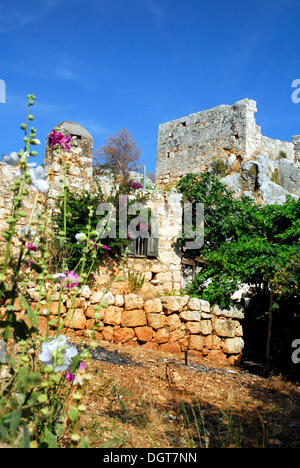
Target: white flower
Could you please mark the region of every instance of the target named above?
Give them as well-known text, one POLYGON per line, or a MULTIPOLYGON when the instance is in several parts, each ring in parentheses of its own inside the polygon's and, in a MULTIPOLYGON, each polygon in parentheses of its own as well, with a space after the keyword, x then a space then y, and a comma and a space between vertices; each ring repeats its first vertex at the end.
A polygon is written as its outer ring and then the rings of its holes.
POLYGON ((26 226, 23 226, 19 231, 19 236, 22 237, 24 236, 26 239, 31 240, 35 237, 36 233, 36 231, 28 230, 26 226))
POLYGON ((20 159, 17 153, 15 152, 11 152, 10 155, 3 155, 3 159, 6 164, 13 166, 17 165, 19 163, 20 159))
POLYGON ((82 233, 78 233, 75 235, 76 241, 77 239, 77 244, 80 244, 84 242, 84 240, 85 242, 87 238, 86 234, 82 233))
POLYGON ((60 281, 65 278, 66 275, 63 273, 55 273, 57 274, 53 274, 53 279, 60 281))
POLYGON ((31 178, 31 185, 34 191, 40 191, 46 193, 49 188, 49 183, 45 180, 47 179, 47 175, 44 170, 45 169, 41 166, 37 166, 39 167, 29 169, 29 173, 31 178))
POLYGON ((61 335, 50 342, 46 342, 42 343, 42 351, 39 355, 39 360, 47 366, 54 366, 55 364, 54 370, 55 372, 64 371, 69 367, 72 362, 73 358, 78 354, 78 352, 75 346, 71 346, 67 341, 65 335, 61 335), (63 361, 62 363, 58 361, 63 361))

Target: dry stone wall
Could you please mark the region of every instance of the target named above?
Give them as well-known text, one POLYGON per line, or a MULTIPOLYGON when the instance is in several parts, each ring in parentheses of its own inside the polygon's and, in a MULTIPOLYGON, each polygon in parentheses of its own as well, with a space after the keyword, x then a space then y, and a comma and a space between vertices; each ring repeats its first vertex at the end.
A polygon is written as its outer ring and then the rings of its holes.
MULTIPOLYGON (((244 345, 241 321, 244 317, 243 311, 234 307, 228 310, 221 310, 218 306, 212 307, 207 301, 187 296, 164 296, 147 300, 136 294, 115 294, 98 290, 94 291, 85 285, 74 303, 67 294, 63 294, 60 315, 60 323, 64 323, 63 333, 79 336, 83 336, 87 329, 93 329, 95 322, 95 306, 106 305, 97 312, 100 317, 95 334, 97 341, 115 343, 122 345, 143 346, 150 349, 162 351, 168 353, 182 353, 187 351, 192 355, 217 360, 226 364, 234 365, 239 363, 244 345)), ((41 306, 43 311, 39 319, 39 328, 42 334, 46 334, 47 328, 47 319, 45 315, 49 314, 49 319, 55 323, 51 333, 56 333, 59 306, 57 293, 57 300, 41 306)), ((29 285, 27 296, 33 309, 36 309, 39 294, 33 286, 29 285)), ((18 299, 14 304, 18 312, 18 318, 26 321, 25 313, 18 299)))

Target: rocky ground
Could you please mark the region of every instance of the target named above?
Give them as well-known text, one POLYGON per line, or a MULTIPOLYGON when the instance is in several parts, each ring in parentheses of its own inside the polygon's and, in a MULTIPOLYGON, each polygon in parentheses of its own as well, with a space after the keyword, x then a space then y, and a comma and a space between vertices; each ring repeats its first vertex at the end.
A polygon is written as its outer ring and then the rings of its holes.
MULTIPOLYGON (((206 360, 189 356, 187 366, 184 358, 143 348, 133 347, 119 347, 113 344, 103 344, 95 350, 88 369, 94 377, 89 385, 85 402, 87 409, 81 421, 81 430, 92 447, 124 447, 171 448, 194 447, 204 448, 223 447, 243 447, 300 448, 300 386, 286 381, 281 376, 260 377, 239 368, 228 367, 206 360)), ((60 441, 61 446, 68 446, 70 438, 66 434, 60 441)))

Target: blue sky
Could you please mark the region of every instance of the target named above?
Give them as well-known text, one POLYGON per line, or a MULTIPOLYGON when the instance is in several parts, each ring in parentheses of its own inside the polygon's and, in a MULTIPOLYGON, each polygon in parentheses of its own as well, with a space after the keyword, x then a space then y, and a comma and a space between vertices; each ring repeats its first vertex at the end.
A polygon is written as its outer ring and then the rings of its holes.
POLYGON ((158 124, 222 104, 231 104, 246 97, 256 99, 258 106, 256 119, 264 135, 289 141, 293 135, 300 134, 300 104, 294 104, 291 99, 293 80, 300 79, 300 57, 298 49, 300 34, 300 0, 227 1, 177 0, 34 0, 27 2, 16 0, 2 0, 0 8, 0 78, 6 82, 6 104, 0 103, 0 154, 21 149, 23 135, 19 127, 26 114, 26 95, 31 92, 37 96, 37 102, 33 109, 38 136, 42 143, 39 149, 38 163, 43 161, 45 137, 54 126, 65 120, 75 121, 87 128, 93 136, 95 149, 104 143, 107 137, 125 127, 130 131, 142 150, 142 157, 149 171, 154 171, 155 167, 158 124))

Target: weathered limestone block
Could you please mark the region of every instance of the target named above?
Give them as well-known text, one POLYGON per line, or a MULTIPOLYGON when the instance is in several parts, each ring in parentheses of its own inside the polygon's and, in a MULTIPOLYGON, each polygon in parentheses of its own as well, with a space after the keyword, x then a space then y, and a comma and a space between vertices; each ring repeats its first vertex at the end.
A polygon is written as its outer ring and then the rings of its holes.
POLYGON ((152 313, 148 313, 146 316, 148 325, 154 329, 155 330, 159 329, 165 326, 166 322, 166 316, 163 314, 152 313))
POLYGON ((200 323, 200 333, 203 335, 209 335, 212 331, 212 325, 210 320, 201 320, 200 323))
POLYGON ((211 310, 212 314, 218 316, 222 316, 230 318, 239 319, 244 319, 244 312, 241 310, 235 307, 231 307, 229 310, 225 309, 221 309, 218 305, 214 305, 211 310))
POLYGON ((223 318, 222 318, 215 320, 213 327, 214 331, 218 336, 225 337, 229 337, 234 338, 236 329, 240 326, 240 322, 233 320, 227 320, 223 318))
POLYGON ((104 323, 110 325, 120 325, 121 323, 122 316, 123 310, 122 308, 113 306, 110 306, 103 310, 105 310, 104 323))
POLYGON ((102 336, 104 340, 109 342, 112 341, 113 337, 114 330, 113 327, 107 326, 105 326, 102 332, 102 336))
POLYGON ((80 296, 86 298, 84 299, 89 299, 91 295, 91 291, 88 285, 85 285, 80 289, 79 294, 80 296))
POLYGON ((151 313, 161 313, 162 311, 162 304, 160 299, 158 298, 154 298, 156 299, 149 300, 145 302, 144 307, 146 314, 151 313))
POLYGON ((138 341, 147 342, 151 341, 153 336, 153 330, 152 328, 148 326, 143 326, 145 327, 136 327, 135 329, 135 333, 137 337, 138 341))
POLYGON ((177 314, 173 314, 166 317, 166 323, 168 326, 170 330, 174 330, 182 326, 182 323, 178 315, 177 314))
POLYGON ((242 351, 244 347, 244 342, 242 338, 241 337, 237 337, 233 338, 226 338, 223 344, 223 352, 227 353, 228 354, 240 354, 242 351))
POLYGON ((187 331, 192 334, 199 334, 200 332, 200 321, 198 322, 186 322, 185 326, 187 331))
POLYGON ((121 328, 114 330, 113 335, 113 340, 118 343, 124 343, 129 341, 133 339, 135 335, 133 328, 129 328, 126 327, 122 328, 121 328))
POLYGON ((159 346, 160 351, 173 354, 177 353, 181 353, 181 347, 179 343, 177 342, 173 342, 175 343, 164 343, 159 346))
POLYGON ((187 306, 189 310, 192 310, 206 312, 210 312, 210 306, 209 302, 202 299, 196 298, 190 298, 190 299, 187 306))
POLYGON ((115 306, 119 307, 123 307, 125 302, 124 297, 124 296, 120 294, 116 294, 115 297, 115 306))
POLYGON ((85 316, 89 318, 93 318, 96 312, 99 316, 99 319, 102 320, 104 319, 105 315, 105 310, 106 309, 102 308, 96 311, 95 310, 93 307, 94 306, 88 306, 86 310, 85 311, 85 316))
POLYGON ((169 341, 169 343, 175 342, 181 340, 179 339, 183 339, 185 336, 185 329, 178 328, 170 332, 169 341))
POLYGON ((80 329, 85 329, 87 321, 85 316, 82 310, 80 309, 75 309, 75 310, 68 313, 67 318, 65 324, 65 326, 69 328, 80 329))
POLYGON ((185 321, 192 322, 192 321, 197 322, 201 320, 201 315, 199 311, 192 311, 189 310, 181 312, 179 316, 181 320, 185 321))
POLYGON ((52 315, 58 315, 60 308, 60 314, 64 314, 66 311, 66 307, 61 303, 59 306, 59 302, 50 302, 47 306, 47 308, 52 315))
POLYGON ((143 308, 144 302, 144 300, 139 296, 135 294, 127 294, 129 295, 125 295, 125 310, 128 310, 139 309, 143 308))
POLYGON ((204 337, 200 335, 190 335, 189 338, 188 345, 188 349, 201 351, 203 348, 205 341, 204 337))
POLYGON ((178 296, 164 296, 160 298, 162 303, 163 303, 163 307, 167 314, 178 311, 178 312, 182 311, 184 306, 186 305, 189 299, 189 296, 182 296, 184 297, 178 296))
POLYGON ((147 325, 147 322, 145 312, 142 310, 133 310, 129 309, 131 310, 124 310, 122 316, 121 323, 122 327, 135 327, 147 325))
POLYGON ((163 343, 168 342, 170 333, 169 332, 166 328, 163 328, 156 331, 155 336, 155 341, 158 343, 163 343))
POLYGON ((103 293, 103 291, 97 291, 92 294, 90 298, 90 303, 93 304, 97 304, 106 303, 109 305, 113 305, 115 301, 113 294, 111 292, 103 293))

